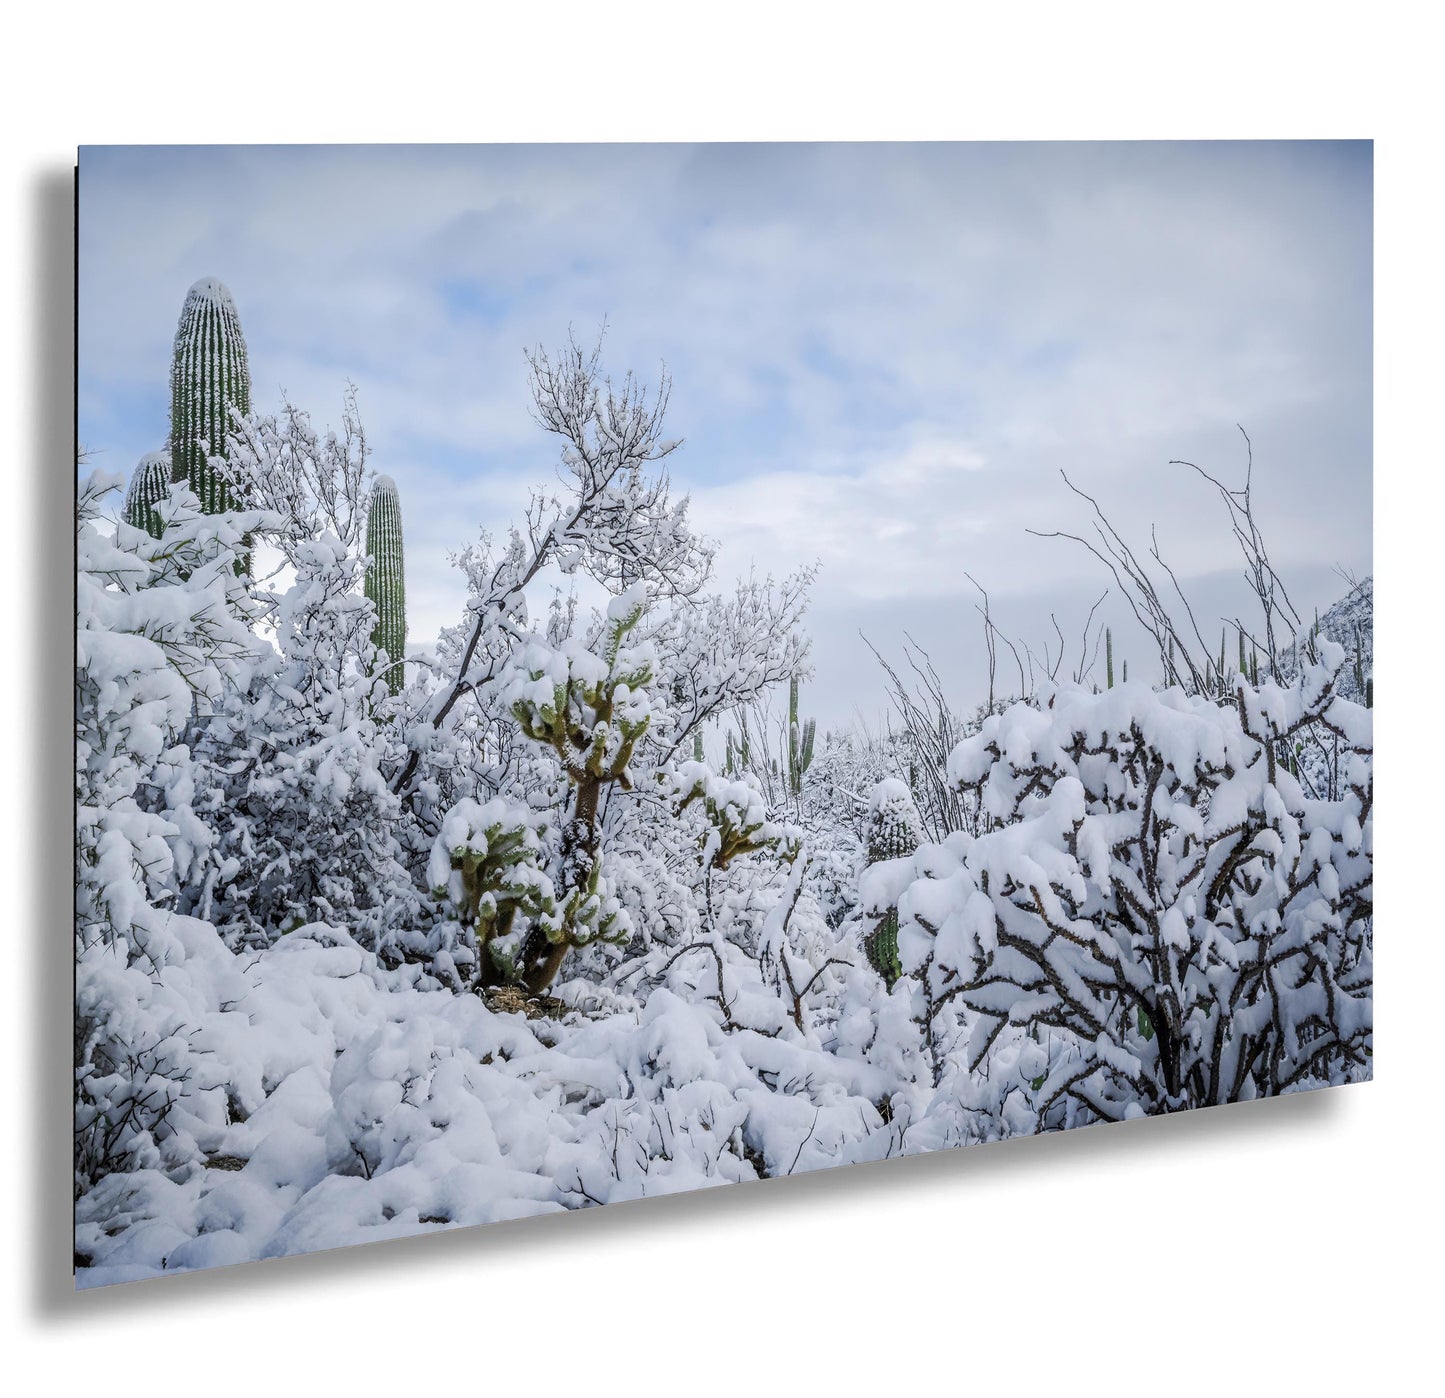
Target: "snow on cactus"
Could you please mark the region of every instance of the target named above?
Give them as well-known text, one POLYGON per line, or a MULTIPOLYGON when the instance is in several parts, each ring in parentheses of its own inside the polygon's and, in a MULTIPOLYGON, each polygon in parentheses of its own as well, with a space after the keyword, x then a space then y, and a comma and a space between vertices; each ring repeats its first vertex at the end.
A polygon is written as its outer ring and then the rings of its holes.
POLYGON ((661 789, 679 815, 695 802, 699 802, 709 823, 699 851, 703 865, 725 871, 735 857, 774 847, 786 832, 770 820, 756 779, 749 774, 735 779, 716 775, 703 762, 691 761, 679 765, 673 772, 659 774, 661 789))
POLYGON ((531 930, 560 931, 552 883, 543 866, 547 855, 541 840, 547 829, 546 817, 500 795, 482 804, 467 798, 452 808, 445 816, 428 864, 428 881, 435 897, 449 899, 470 935, 476 962, 470 983, 487 985, 516 978, 521 947, 531 930))
POLYGON ((597 824, 601 792, 614 783, 629 791, 633 785, 629 762, 650 721, 649 684, 654 676, 652 647, 625 644, 645 614, 648 590, 640 582, 613 599, 607 608, 599 654, 572 639, 558 646, 538 638, 521 647, 514 660, 514 677, 506 691, 512 715, 525 737, 552 750, 574 788, 574 808, 563 826, 557 880, 560 919, 554 926, 538 926, 522 950, 519 971, 525 984, 535 992, 551 985, 569 948, 601 940, 622 942, 631 934, 631 920, 604 874, 597 824))
MULTIPOLYGON (((869 794, 866 833, 866 860, 869 867, 910 857, 922 841, 922 824, 917 807, 907 784, 896 778, 886 778, 875 785, 869 794)), ((860 889, 860 903, 865 913, 877 920, 864 941, 869 961, 890 988, 903 973, 898 955, 898 916, 895 892, 885 891, 886 880, 869 873, 860 889)))
POLYGON ((897 778, 886 778, 875 784, 869 794, 867 804, 867 862, 871 864, 910 856, 923 840, 922 826, 916 804, 907 785, 897 778))
POLYGON ((155 508, 168 497, 171 478, 171 459, 169 450, 162 450, 144 455, 134 469, 125 499, 123 518, 133 528, 144 530, 155 538, 160 538, 163 526, 155 508))
POLYGON ((385 682, 393 697, 400 692, 403 683, 406 636, 405 581, 401 514, 396 485, 389 475, 377 476, 373 485, 368 512, 366 550, 370 560, 365 579, 365 594, 376 608, 376 623, 372 635, 372 645, 386 657, 385 682))
POLYGON ((170 440, 172 480, 185 482, 201 503, 204 513, 220 513, 232 508, 234 501, 226 480, 209 461, 212 457, 226 458, 233 413, 244 415, 249 412, 251 387, 246 345, 230 290, 214 277, 203 277, 187 291, 174 342, 171 372, 171 409, 170 440))

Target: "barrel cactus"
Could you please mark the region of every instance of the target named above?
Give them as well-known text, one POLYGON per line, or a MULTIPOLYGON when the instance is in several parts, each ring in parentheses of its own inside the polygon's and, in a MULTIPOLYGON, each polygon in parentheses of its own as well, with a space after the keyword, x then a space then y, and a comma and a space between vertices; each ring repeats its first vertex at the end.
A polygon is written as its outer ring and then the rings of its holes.
POLYGON ((887 860, 910 857, 923 841, 922 823, 911 792, 905 783, 895 777, 878 782, 869 794, 867 830, 867 861, 869 865, 887 860))
POLYGON ((391 694, 396 695, 402 687, 406 638, 405 587, 402 524, 396 485, 391 477, 383 475, 375 479, 368 516, 366 548, 370 559, 365 578, 365 595, 373 602, 377 617, 372 636, 373 645, 387 656, 384 678, 391 694))
POLYGON ((171 480, 186 482, 200 501, 203 512, 213 514, 231 509, 233 502, 224 480, 209 463, 208 456, 226 456, 230 409, 245 415, 250 409, 250 380, 246 347, 232 295, 218 279, 207 277, 196 282, 187 293, 175 338, 171 374, 171 480))
MULTIPOLYGON (((866 857, 869 866, 886 861, 910 857, 923 841, 921 819, 909 788, 900 780, 890 778, 880 782, 870 792, 867 828, 866 857)), ((888 907, 864 939, 864 947, 870 963, 890 988, 903 975, 898 950, 898 915, 896 907, 888 907)))
POLYGON ((124 520, 134 528, 144 530, 156 539, 163 533, 161 519, 154 508, 168 497, 171 465, 170 454, 166 449, 148 454, 140 459, 131 477, 124 505, 124 520))

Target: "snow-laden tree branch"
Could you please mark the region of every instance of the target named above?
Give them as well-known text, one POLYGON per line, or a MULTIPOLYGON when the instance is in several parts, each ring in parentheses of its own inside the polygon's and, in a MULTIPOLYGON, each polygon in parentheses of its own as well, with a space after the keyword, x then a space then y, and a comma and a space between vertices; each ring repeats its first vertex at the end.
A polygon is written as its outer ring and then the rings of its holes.
POLYGON ((661 435, 670 387, 666 374, 652 399, 630 373, 618 386, 600 370, 600 346, 587 353, 574 340, 554 359, 541 349, 528 356, 535 417, 544 430, 561 440, 562 496, 535 495, 524 529, 512 530, 506 549, 495 559, 486 545, 463 558, 470 585, 465 632, 453 674, 412 726, 408 756, 392 780, 392 789, 401 794, 410 788, 430 737, 448 722, 460 700, 497 682, 505 657, 526 628, 526 589, 550 562, 566 573, 582 570, 616 593, 644 580, 657 596, 691 597, 705 584, 712 568, 712 547, 688 528, 686 499, 671 501, 667 476, 656 469, 680 444, 661 435))

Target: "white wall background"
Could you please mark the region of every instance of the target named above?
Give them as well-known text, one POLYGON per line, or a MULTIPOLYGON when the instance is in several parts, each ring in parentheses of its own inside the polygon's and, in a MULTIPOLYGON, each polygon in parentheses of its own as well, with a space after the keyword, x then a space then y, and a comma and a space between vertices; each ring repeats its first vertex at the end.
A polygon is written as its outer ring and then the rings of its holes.
POLYGON ((8 672, 1 687, 7 914, 0 1041, 4 1370, 13 1393, 70 1394, 443 1391, 724 1392, 1301 1392, 1307 1381, 1383 1393, 1418 1390, 1439 1324, 1439 947, 1431 778, 1407 743, 1427 718, 1420 640, 1439 631, 1441 300, 1433 57, 1440 38, 1401 6, 1196 5, 1028 6, 1017 19, 957 20, 929 7, 801 7, 557 6, 523 17, 430 6, 323 15, 255 1, 213 13, 188 5, 27 8, 10 19, 4 101, 6 322, 0 377, 10 540, 4 552, 8 672), (1377 508, 1383 813, 1378 1075, 1375 1085, 1055 1138, 71 1296, 68 1264, 69 859, 70 365, 69 169, 77 142, 189 141, 780 138, 1363 137, 1377 141, 1377 508), (226 72, 224 95, 207 104, 204 86, 226 72))

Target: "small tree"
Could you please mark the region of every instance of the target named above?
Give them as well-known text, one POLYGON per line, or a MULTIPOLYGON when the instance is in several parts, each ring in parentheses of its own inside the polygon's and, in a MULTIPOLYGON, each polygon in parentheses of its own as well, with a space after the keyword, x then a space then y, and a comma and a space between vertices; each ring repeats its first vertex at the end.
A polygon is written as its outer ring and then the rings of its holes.
POLYGON ((629 374, 618 385, 600 370, 600 346, 588 353, 572 341, 555 360, 541 349, 528 356, 535 416, 543 428, 561 441, 561 475, 568 486, 560 498, 541 492, 534 495, 524 528, 512 531, 505 549, 480 548, 463 557, 469 583, 467 615, 448 677, 412 725, 405 758, 392 778, 392 789, 410 801, 424 754, 434 747, 434 737, 456 721, 457 705, 468 696, 479 696, 508 672, 512 651, 525 636, 526 591, 546 565, 555 563, 567 574, 581 570, 615 592, 639 581, 650 583, 658 596, 694 596, 710 575, 713 550, 688 527, 688 500, 672 501, 661 463, 680 445, 661 432, 671 385, 665 375, 654 398, 629 374))

